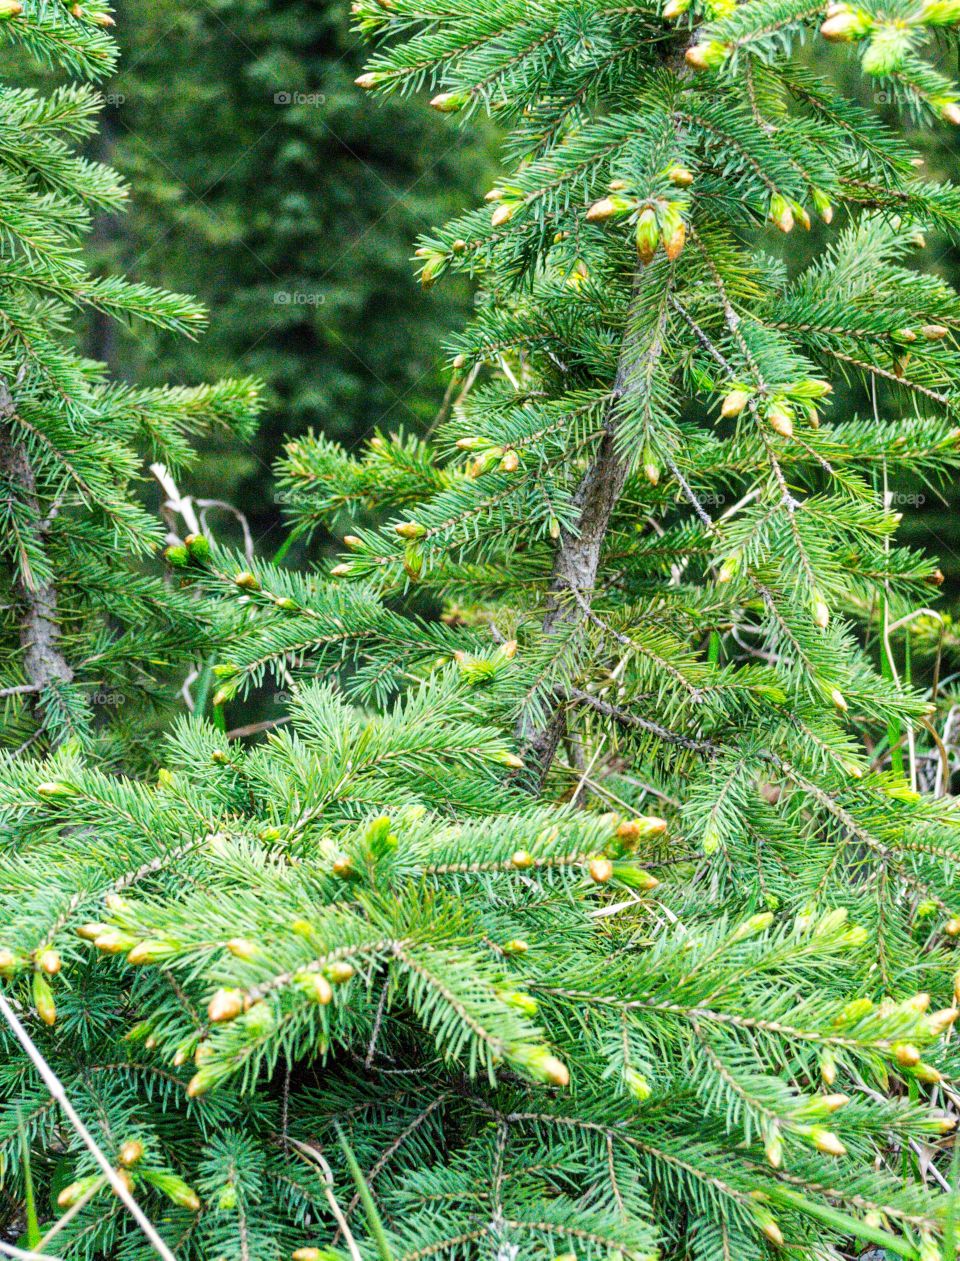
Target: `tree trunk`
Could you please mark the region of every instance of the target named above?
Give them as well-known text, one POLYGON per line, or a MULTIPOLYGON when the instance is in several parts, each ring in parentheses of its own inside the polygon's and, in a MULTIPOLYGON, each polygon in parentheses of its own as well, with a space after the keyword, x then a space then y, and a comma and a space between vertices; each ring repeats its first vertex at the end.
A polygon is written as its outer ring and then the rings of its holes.
MULTIPOLYGON (((571 622, 582 622, 589 613, 602 548, 612 514, 629 473, 629 459, 623 455, 618 438, 618 413, 621 401, 638 388, 649 360, 660 354, 660 335, 641 350, 634 324, 635 303, 630 306, 614 384, 604 419, 604 433, 598 448, 579 485, 573 501, 579 510, 575 530, 561 532, 553 567, 543 627, 546 636, 556 635, 571 622)), ((543 786, 565 728, 565 714, 561 697, 556 697, 548 715, 538 726, 522 718, 517 731, 527 766, 533 772, 537 791, 543 786)), ((640 278, 639 265, 633 281, 635 290, 640 278)))
MULTIPOLYGON (((21 565, 13 586, 19 607, 19 638, 23 653, 24 672, 33 690, 39 695, 54 681, 69 682, 73 680, 73 671, 60 650, 61 630, 57 615, 57 591, 52 583, 33 580, 28 567, 21 565)), ((7 495, 16 495, 26 506, 33 520, 35 533, 41 538, 45 528, 32 464, 26 446, 16 438, 11 422, 17 410, 7 384, 0 378, 0 480, 7 485, 7 495)))

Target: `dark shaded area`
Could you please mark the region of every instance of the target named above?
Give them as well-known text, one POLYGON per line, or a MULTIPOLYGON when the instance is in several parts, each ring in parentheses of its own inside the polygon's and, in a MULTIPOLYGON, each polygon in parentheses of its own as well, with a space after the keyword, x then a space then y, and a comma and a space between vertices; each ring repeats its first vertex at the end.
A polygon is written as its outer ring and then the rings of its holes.
MULTIPOLYGON (((465 284, 447 283, 427 295, 418 286, 411 257, 418 235, 474 201, 485 186, 492 148, 474 128, 464 134, 420 101, 371 101, 352 83, 363 61, 346 5, 275 4, 262 0, 183 6, 171 1, 122 0, 116 26, 124 55, 117 78, 103 87, 109 105, 101 155, 123 173, 135 189, 129 214, 97 225, 102 268, 199 296, 210 307, 210 331, 194 344, 139 328, 129 333, 99 321, 91 330, 90 351, 109 362, 118 375, 145 384, 254 373, 268 384, 269 407, 257 438, 244 447, 206 442, 188 488, 204 496, 230 500, 248 514, 255 537, 268 555, 282 542, 270 471, 284 435, 297 435, 311 426, 351 445, 375 427, 416 429, 430 422, 443 393, 443 337, 464 319, 471 297, 465 284)), ((225 516, 217 522, 224 537, 234 528, 225 516)))

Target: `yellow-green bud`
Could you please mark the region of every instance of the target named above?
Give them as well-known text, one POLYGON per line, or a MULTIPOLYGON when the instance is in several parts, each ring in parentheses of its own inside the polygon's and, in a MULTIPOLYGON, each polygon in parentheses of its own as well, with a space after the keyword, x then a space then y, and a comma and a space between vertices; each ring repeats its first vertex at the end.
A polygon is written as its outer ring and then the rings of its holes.
POLYGON ((534 997, 521 991, 513 990, 497 990, 497 997, 507 1005, 521 1011, 527 1015, 532 1016, 537 1013, 538 1005, 534 997))
POLYGON ((825 1085, 832 1086, 836 1079, 836 1062, 833 1053, 828 1049, 821 1051, 820 1062, 820 1075, 825 1085))
POLYGON ((32 990, 34 1005, 40 1018, 46 1025, 51 1026, 56 1023, 57 1013, 52 990, 45 976, 39 972, 34 972, 32 983, 32 990))
POLYGON ((57 1196, 57 1203, 59 1207, 66 1209, 71 1207, 77 1203, 95 1187, 105 1181, 103 1174, 91 1174, 63 1188, 57 1196))
POLYGON ((504 202, 498 205, 491 216, 491 226, 498 227, 512 219, 519 208, 521 203, 514 201, 504 202))
POLYGON ((355 974, 355 968, 350 963, 340 960, 332 962, 326 966, 325 973, 329 980, 335 985, 344 984, 350 980, 355 974))
POLYGON ((903 1067, 913 1067, 919 1064, 921 1057, 920 1052, 916 1046, 908 1043, 897 1043, 892 1046, 891 1050, 898 1064, 903 1067))
POLYGON ((563 1087, 569 1085, 569 1070, 565 1064, 541 1046, 532 1046, 519 1049, 513 1053, 512 1058, 515 1063, 525 1070, 535 1079, 554 1086, 563 1087))
POLYGON ((827 40, 844 42, 860 38, 870 30, 873 24, 872 18, 861 10, 853 10, 846 5, 841 4, 833 7, 831 14, 820 27, 820 33, 827 40))
POLYGON ((195 1212, 199 1210, 201 1206, 200 1199, 194 1190, 178 1176, 162 1171, 151 1170, 144 1176, 176 1205, 183 1207, 195 1212))
POLYGON ((840 1156, 845 1155, 847 1150, 845 1146, 836 1134, 820 1127, 813 1127, 810 1132, 809 1137, 816 1149, 822 1153, 833 1156, 840 1156))
POLYGON ((628 1067, 623 1072, 623 1080, 629 1094, 639 1102, 645 1102, 652 1095, 652 1090, 648 1081, 638 1070, 628 1067))
POLYGON ((212 997, 208 1004, 207 1011, 209 1020, 213 1023, 229 1021, 240 1015, 243 1010, 243 992, 237 989, 219 989, 212 997))
POLYGON ((142 1143, 138 1140, 127 1140, 121 1146, 119 1154, 120 1164, 126 1168, 134 1167, 142 1158, 144 1154, 144 1148, 142 1143))
POLYGON ((826 193, 819 189, 812 189, 812 198, 814 206, 824 223, 830 224, 834 216, 834 209, 826 193))
POLYGON ((194 560, 205 561, 210 557, 211 549, 209 541, 203 534, 197 533, 191 533, 186 536, 185 543, 190 555, 194 560))
POLYGON ((163 552, 164 559, 173 567, 182 568, 188 564, 189 560, 189 553, 186 547, 180 544, 174 544, 165 548, 163 552))
POLYGON ((667 831, 667 824, 665 820, 657 816, 637 816, 619 823, 616 829, 616 835, 620 838, 629 842, 635 842, 641 839, 662 835, 667 831))
POLYGON ((739 415, 750 401, 750 394, 745 390, 736 388, 726 394, 721 405, 721 417, 728 419, 739 415))
POLYGON ((732 940, 738 942, 763 931, 770 927, 774 920, 774 916, 771 911, 757 913, 751 916, 734 930, 732 940))
POLYGON ((649 892, 658 887, 661 882, 649 872, 629 862, 618 862, 613 864, 613 874, 619 882, 630 888, 644 892, 649 892))
POLYGON ((599 200, 592 204, 587 211, 586 218, 588 222, 602 222, 608 219, 617 213, 617 207, 613 198, 606 197, 599 200))
POLYGON ((463 91, 448 91, 437 95, 431 99, 429 103, 431 107, 441 112, 456 112, 463 108, 470 100, 470 93, 463 91))
POLYGON ((766 418, 771 427, 782 436, 786 438, 792 437, 794 431, 792 417, 789 411, 785 406, 775 403, 768 408, 766 418))
POLYGON ((647 206, 641 213, 638 219, 635 237, 638 254, 642 263, 647 264, 653 259, 660 242, 660 232, 656 214, 652 207, 647 206))
POLYGON ((294 979, 296 984, 311 1001, 323 1006, 327 1005, 333 1000, 333 989, 328 979, 319 972, 299 972, 294 979))
POLYGON ((76 790, 70 785, 62 782, 43 782, 36 785, 36 792, 41 798, 48 799, 63 798, 73 796, 76 790))
POLYGON ((423 526, 415 522, 403 522, 395 525, 394 530, 400 537, 409 540, 416 540, 424 537, 427 531, 423 526))
POLYGON ((390 76, 388 72, 367 72, 357 77, 354 81, 355 85, 365 90, 369 90, 377 86, 387 80, 390 76))
POLYGON ((697 70, 710 70, 718 68, 726 61, 729 51, 728 46, 718 41, 712 40, 705 43, 695 44, 686 50, 685 59, 688 65, 697 70))
POLYGON ((176 944, 168 940, 158 939, 148 939, 136 944, 127 954, 127 961, 133 965, 152 964, 171 957, 177 950, 176 944))
POLYGON ((669 167, 666 174, 671 183, 679 187, 689 187, 694 181, 694 177, 692 172, 686 167, 679 163, 675 163, 669 167))
POLYGON ((599 884, 606 883, 612 877, 614 869, 613 864, 608 858, 602 857, 596 857, 590 860, 588 869, 590 877, 592 881, 599 884))
POLYGON ((97 949, 106 954, 112 954, 127 953, 137 944, 136 939, 129 934, 109 927, 105 932, 99 935, 94 942, 97 949))
POLYGON ((794 227, 794 218, 790 205, 786 199, 778 193, 774 193, 771 197, 769 207, 768 214, 771 221, 782 233, 789 233, 794 227))

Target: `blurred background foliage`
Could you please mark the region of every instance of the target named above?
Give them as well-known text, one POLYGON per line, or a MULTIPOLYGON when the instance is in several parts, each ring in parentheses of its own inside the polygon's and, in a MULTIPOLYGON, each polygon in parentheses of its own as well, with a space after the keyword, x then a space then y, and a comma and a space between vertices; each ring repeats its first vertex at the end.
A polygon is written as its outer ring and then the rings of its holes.
MULTIPOLYGON (((209 444, 185 491, 232 502, 246 514, 265 554, 272 554, 282 538, 270 471, 283 439, 313 427, 351 446, 375 427, 418 431, 431 423, 445 388, 443 337, 463 321, 472 297, 466 285, 445 284, 427 295, 415 281, 411 257, 417 235, 471 203, 489 186, 495 143, 493 131, 462 133, 419 101, 374 103, 352 84, 362 63, 347 4, 302 0, 206 0, 187 6, 176 0, 118 0, 115 17, 123 56, 116 78, 102 86, 107 104, 98 157, 117 167, 133 187, 129 212, 99 222, 94 245, 101 268, 199 296, 211 309, 210 331, 195 344, 139 328, 129 332, 104 319, 89 329, 89 353, 109 363, 117 376, 147 384, 253 373, 268 383, 268 409, 258 437, 244 447, 209 444)), ((234 537, 234 526, 225 516, 214 523, 220 537, 234 537)))

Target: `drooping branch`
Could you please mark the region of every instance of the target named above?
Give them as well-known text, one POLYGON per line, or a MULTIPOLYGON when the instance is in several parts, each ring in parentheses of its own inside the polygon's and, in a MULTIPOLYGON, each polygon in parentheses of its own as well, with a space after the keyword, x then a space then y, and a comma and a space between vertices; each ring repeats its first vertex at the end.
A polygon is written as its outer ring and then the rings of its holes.
MULTIPOLYGON (((19 638, 23 653, 23 669, 29 683, 24 688, 40 695, 54 682, 69 683, 73 678, 73 671, 60 648, 61 630, 58 615, 56 587, 51 581, 35 577, 29 564, 20 564, 14 582, 19 614, 19 638)), ((46 528, 37 491, 35 474, 28 450, 17 437, 12 424, 17 411, 14 399, 6 381, 0 381, 0 493, 17 498, 27 509, 37 541, 41 541, 46 528)))

